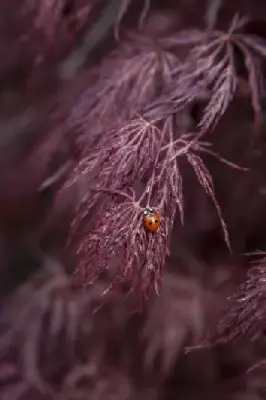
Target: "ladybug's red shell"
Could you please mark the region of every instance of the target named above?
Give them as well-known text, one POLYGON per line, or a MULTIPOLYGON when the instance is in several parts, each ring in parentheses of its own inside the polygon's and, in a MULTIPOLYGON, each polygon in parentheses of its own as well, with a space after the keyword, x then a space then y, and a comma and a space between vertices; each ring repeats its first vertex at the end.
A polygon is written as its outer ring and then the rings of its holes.
POLYGON ((143 225, 146 231, 151 232, 156 232, 158 229, 160 225, 160 218, 158 214, 154 211, 150 209, 145 209, 143 217, 143 225))

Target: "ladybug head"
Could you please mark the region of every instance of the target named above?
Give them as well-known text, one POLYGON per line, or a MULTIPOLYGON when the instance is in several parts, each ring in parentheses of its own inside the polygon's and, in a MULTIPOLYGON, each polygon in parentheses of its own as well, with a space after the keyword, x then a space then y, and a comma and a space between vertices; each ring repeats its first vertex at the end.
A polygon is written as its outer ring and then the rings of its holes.
POLYGON ((145 209, 143 214, 146 215, 150 215, 154 212, 153 211, 151 208, 147 208, 145 209))

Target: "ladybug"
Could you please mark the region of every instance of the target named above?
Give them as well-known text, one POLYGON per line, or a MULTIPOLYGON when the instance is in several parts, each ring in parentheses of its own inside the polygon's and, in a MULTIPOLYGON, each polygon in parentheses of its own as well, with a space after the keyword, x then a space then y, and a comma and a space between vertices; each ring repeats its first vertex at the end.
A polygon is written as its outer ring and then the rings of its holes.
POLYGON ((144 210, 143 217, 143 225, 146 231, 150 232, 154 232, 153 233, 157 231, 160 225, 160 218, 158 214, 156 212, 149 208, 147 208, 144 210))

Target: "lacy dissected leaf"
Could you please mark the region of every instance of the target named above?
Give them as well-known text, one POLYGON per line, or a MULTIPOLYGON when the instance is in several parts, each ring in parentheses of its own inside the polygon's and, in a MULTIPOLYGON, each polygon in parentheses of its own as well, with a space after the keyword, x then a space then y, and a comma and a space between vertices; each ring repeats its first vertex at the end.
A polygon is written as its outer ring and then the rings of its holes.
POLYGON ((247 21, 236 16, 233 20, 229 29, 228 35, 220 33, 214 34, 213 44, 217 43, 212 54, 214 61, 218 54, 215 52, 220 48, 225 54, 220 56, 224 65, 216 76, 212 90, 213 94, 210 101, 205 110, 204 115, 199 125, 206 130, 213 124, 223 115, 235 92, 236 88, 238 74, 236 62, 235 47, 239 50, 244 58, 250 89, 252 107, 255 115, 255 123, 259 122, 258 119, 261 112, 261 107, 260 100, 262 95, 261 66, 261 59, 265 57, 266 51, 266 41, 260 38, 255 35, 251 35, 239 33, 241 29, 247 21))
POLYGON ((210 345, 229 342, 238 340, 244 337, 254 340, 262 334, 265 328, 266 308, 266 293, 265 289, 266 277, 266 272, 264 262, 259 265, 250 269, 246 281, 242 283, 236 293, 229 297, 227 310, 215 328, 214 331, 209 334, 204 342, 210 345))
POLYGON ((105 188, 120 189, 133 184, 137 179, 141 179, 151 166, 154 161, 159 148, 159 135, 158 130, 154 124, 147 121, 140 117, 124 125, 120 129, 111 131, 102 136, 96 146, 88 152, 73 171, 64 187, 69 187, 74 183, 83 179, 84 183, 85 191, 82 202, 78 206, 77 212, 73 224, 74 230, 76 229, 98 200, 102 192, 95 190, 91 191, 89 187, 99 188, 104 187, 105 188))
MULTIPOLYGON (((179 198, 177 192, 179 190, 177 169, 172 161, 172 169, 170 163, 167 168, 154 170, 140 199, 136 200, 134 194, 131 200, 129 195, 124 192, 119 196, 106 204, 95 219, 95 226, 88 235, 84 235, 78 242, 78 265, 76 273, 81 276, 80 282, 84 282, 85 286, 95 280, 100 273, 109 268, 111 260, 115 257, 121 258, 112 286, 123 280, 129 281, 132 288, 138 287, 145 292, 152 286, 157 290, 164 265, 166 256, 169 252, 170 236, 176 209, 179 198), (161 220, 161 225, 158 231, 154 234, 147 233, 142 225, 143 209, 148 206, 153 208, 159 213, 161 220)), ((166 122, 159 144, 155 146, 150 143, 151 148, 154 147, 154 156, 152 161, 156 166, 156 161, 160 152, 160 146, 168 126, 166 122)))
MULTIPOLYGON (((183 214, 184 200, 182 190, 182 176, 180 173, 178 166, 178 157, 185 156, 195 173, 198 181, 207 194, 212 200, 216 208, 226 244, 227 244, 230 249, 230 242, 227 227, 222 215, 222 211, 216 198, 214 186, 211 174, 205 165, 201 156, 201 153, 209 154, 218 158, 222 162, 234 168, 241 168, 220 157, 210 149, 208 148, 210 144, 202 141, 197 140, 195 134, 183 134, 177 140, 173 140, 173 136, 170 136, 168 144, 163 148, 168 150, 167 151, 165 158, 160 165, 160 174, 165 173, 165 180, 170 179, 172 183, 170 187, 173 187, 170 198, 177 203, 180 213, 181 223, 183 220, 183 214)), ((170 206, 170 219, 173 212, 170 206)), ((171 204, 170 199, 168 199, 168 204, 171 204)))
MULTIPOLYGON (((235 49, 238 49, 242 55, 245 63, 248 83, 250 87, 251 101, 255 116, 255 123, 259 122, 259 117, 261 110, 260 100, 262 95, 261 64, 261 59, 265 57, 266 49, 266 44, 265 40, 255 35, 241 33, 241 29, 248 20, 235 16, 229 28, 228 32, 214 31, 205 36, 200 34, 198 43, 195 36, 195 43, 191 50, 187 59, 174 70, 172 87, 168 90, 167 94, 171 99, 177 110, 181 109, 185 106, 204 95, 208 94, 209 100, 199 123, 200 130, 206 131, 214 127, 225 112, 235 93, 238 81, 238 73, 235 49)), ((176 40, 176 46, 180 45, 180 39, 178 34, 169 42, 174 48, 176 40)), ((191 40, 193 42, 193 34, 191 40)))
POLYGON ((157 286, 163 265, 166 249, 164 229, 163 223, 159 234, 153 235, 147 234, 142 225, 143 209, 133 200, 118 198, 122 196, 112 196, 113 198, 101 211, 95 218, 95 223, 90 233, 84 235, 78 240, 77 257, 77 266, 74 276, 76 284, 85 287, 96 279, 103 272, 110 268, 114 268, 113 276, 113 280, 110 288, 122 282, 129 282, 132 288, 138 288, 144 290, 145 292, 153 286, 157 286))
POLYGON ((205 108, 203 117, 200 122, 201 128, 208 129, 216 119, 217 114, 218 115, 222 116, 225 112, 229 104, 233 97, 236 87, 236 79, 233 66, 228 65, 221 69, 220 75, 217 79, 213 87, 213 92, 210 100, 206 108, 205 108))
POLYGON ((179 208, 181 220, 183 222, 183 201, 182 178, 178 165, 178 157, 185 155, 195 172, 199 182, 214 202, 222 225, 225 239, 229 246, 229 241, 226 226, 223 220, 220 208, 216 200, 211 176, 197 152, 201 151, 212 152, 198 143, 192 135, 181 135, 179 139, 174 140, 174 116, 170 116, 165 121, 160 132, 161 136, 157 145, 154 149, 153 169, 143 192, 137 200, 133 191, 133 197, 129 194, 130 187, 125 191, 109 188, 96 188, 92 190, 99 193, 105 192, 106 199, 96 218, 93 227, 89 232, 79 230, 78 226, 72 238, 76 242, 77 266, 74 274, 77 286, 85 287, 94 282, 105 270, 114 271, 110 289, 115 287, 122 282, 128 282, 132 290, 138 289, 146 293, 153 287, 158 292, 165 264, 166 256, 170 254, 170 239, 177 208, 179 208), (143 210, 147 207, 152 208, 160 215, 161 225, 156 233, 147 233, 142 224, 143 210), (107 196, 112 196, 109 201, 107 196))
POLYGON ((142 38, 143 43, 138 43, 136 39, 127 43, 120 49, 114 51, 109 58, 105 59, 100 67, 99 76, 95 84, 85 90, 77 104, 71 112, 67 122, 70 129, 75 129, 79 136, 80 141, 87 144, 92 141, 105 131, 107 127, 117 126, 127 120, 136 116, 136 113, 141 112, 153 99, 163 85, 170 80, 172 71, 174 67, 178 62, 177 57, 169 51, 164 51, 163 48, 159 51, 150 39, 143 40, 142 38))

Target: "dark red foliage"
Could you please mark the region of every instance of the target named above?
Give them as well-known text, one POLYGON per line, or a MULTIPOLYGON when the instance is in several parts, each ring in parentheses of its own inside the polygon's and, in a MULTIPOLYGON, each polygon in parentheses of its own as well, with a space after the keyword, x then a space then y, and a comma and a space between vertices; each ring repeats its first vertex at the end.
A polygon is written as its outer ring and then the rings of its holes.
MULTIPOLYGON (((228 33, 215 31, 206 38, 200 32, 184 32, 154 41, 138 36, 126 45, 124 53, 115 52, 108 62, 104 61, 96 84, 85 91, 80 101, 69 118, 69 125, 79 134, 77 139, 83 146, 81 160, 66 183, 66 187, 82 182, 84 192, 73 223, 72 238, 77 242, 78 262, 77 272, 81 273, 82 286, 93 282, 100 272, 110 268, 111 259, 119 254, 122 258, 120 277, 127 276, 129 271, 135 270, 138 276, 139 268, 134 268, 135 258, 139 253, 139 263, 159 277, 162 271, 165 257, 168 253, 168 245, 177 205, 183 215, 182 179, 177 168, 177 158, 184 154, 195 171, 199 182, 214 201, 221 221, 226 241, 229 246, 229 238, 220 208, 215 198, 211 177, 199 155, 201 148, 196 134, 190 136, 182 135, 182 127, 178 121, 187 106, 208 92, 208 103, 200 120, 198 138, 218 123, 227 108, 235 92, 237 84, 237 75, 234 56, 234 46, 238 46, 244 56, 250 83, 252 104, 257 117, 260 113, 258 71, 249 52, 249 47, 263 55, 262 39, 236 33, 246 22, 235 16, 228 33), (86 217, 99 200, 103 191, 130 189, 134 191, 134 185, 145 177, 148 181, 146 188, 140 198, 134 196, 123 211, 124 200, 120 206, 107 202, 95 217, 96 225, 90 234, 86 229, 86 217), (141 212, 147 206, 155 207, 159 213, 163 222, 153 246, 151 250, 141 225, 141 212), (178 56, 178 48, 191 46, 186 59, 181 61, 178 56), (152 260, 153 254, 158 254, 155 259, 161 259, 157 268, 152 260), (130 220, 134 221, 130 227, 126 221, 130 220), (160 238, 167 237, 164 245, 160 238), (79 231, 81 223, 83 231, 79 231), (125 256, 121 255, 121 251, 125 252, 125 256)), ((137 284, 140 288, 147 285, 146 276, 137 284)))
POLYGON ((266 318, 266 258, 250 266, 243 255, 265 245, 265 105, 266 9, 260 0, 255 0, 260 16, 249 1, 237 2, 185 0, 171 1, 143 0, 23 0, 19 2, 3 0, 0 4, 0 80, 1 84, 0 103, 0 260, 0 399, 99 400, 167 399, 176 398, 189 399, 237 398, 250 400, 265 392, 265 382, 258 388, 258 381, 246 373, 242 386, 227 385, 227 379, 251 366, 261 366, 266 318), (161 217, 157 232, 148 232, 143 225, 143 213, 149 207, 161 217), (250 341, 248 356, 241 345, 242 339, 250 341), (220 352, 216 345, 230 346, 234 349, 220 352), (242 355, 240 368, 229 366, 242 355))

